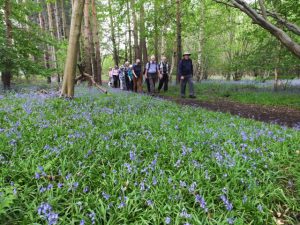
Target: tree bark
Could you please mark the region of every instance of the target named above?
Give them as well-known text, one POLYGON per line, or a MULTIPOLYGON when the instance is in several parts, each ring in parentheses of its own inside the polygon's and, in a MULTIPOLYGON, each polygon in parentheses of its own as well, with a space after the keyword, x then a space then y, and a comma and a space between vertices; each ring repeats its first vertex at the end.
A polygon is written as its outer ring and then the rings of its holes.
POLYGON ((63 31, 63 35, 65 39, 68 39, 69 35, 69 27, 67 21, 67 19, 65 11, 65 3, 64 1, 66 0, 60 0, 61 13, 62 23, 63 31))
POLYGON ((176 0, 177 7, 176 14, 176 18, 177 36, 177 50, 176 52, 177 56, 176 65, 177 77, 176 82, 178 85, 180 79, 178 75, 178 65, 181 59, 182 55, 182 38, 181 34, 182 30, 181 17, 181 0, 176 0))
MULTIPOLYGON (((4 16, 6 28, 6 44, 8 48, 11 48, 12 46, 12 23, 10 19, 11 13, 11 7, 10 0, 5 0, 4 3, 4 16)), ((5 59, 5 68, 3 72, 2 73, 2 81, 4 89, 5 90, 9 89, 11 88, 12 70, 12 61, 9 56, 5 59)))
MULTIPOLYGON (((52 4, 48 2, 47 4, 48 20, 49 30, 52 37, 53 38, 55 38, 55 29, 53 21, 53 9, 52 4)), ((58 77, 58 81, 60 80, 60 76, 58 70, 57 57, 56 48, 54 46, 50 46, 51 52, 51 59, 50 61, 52 62, 53 66, 56 70, 57 76, 58 77)), ((51 77, 50 75, 47 79, 47 82, 50 83, 51 83, 51 77)))
MULTIPOLYGON (((44 64, 46 69, 49 70, 51 66, 50 65, 50 61, 49 46, 46 44, 43 45, 44 57, 44 64)), ((42 31, 45 32, 46 30, 45 18, 43 14, 43 12, 39 12, 39 24, 42 31)), ((51 77, 47 77, 48 84, 49 83, 51 83, 51 77)), ((36 1, 39 3, 42 1, 38 0, 36 1)))
POLYGON ((111 33, 111 37, 113 48, 113 56, 115 64, 116 65, 118 66, 119 64, 119 59, 117 47, 116 41, 115 30, 113 16, 112 6, 112 2, 111 1, 113 0, 108 0, 109 8, 110 25, 111 33))
POLYGON ((74 96, 74 81, 75 77, 77 60, 79 47, 79 42, 81 26, 82 18, 83 16, 84 0, 74 0, 72 12, 71 25, 70 33, 69 42, 66 61, 65 64, 64 77, 61 95, 66 97, 73 98, 74 96))
MULTIPOLYGON (((155 57, 158 62, 159 58, 159 51, 158 47, 159 43, 159 39, 158 24, 158 16, 155 16, 154 23, 154 45, 155 57)), ((155 0, 154 3, 154 15, 158 15, 158 4, 159 4, 157 0, 155 0)))
POLYGON ((148 61, 147 47, 146 43, 145 28, 145 18, 144 3, 142 3, 140 7, 140 45, 141 49, 139 57, 143 65, 144 67, 148 61))
POLYGON ((135 0, 131 0, 131 3, 132 15, 134 28, 133 26, 134 45, 134 60, 136 60, 139 56, 139 51, 138 34, 138 28, 136 12, 135 7, 135 0))
POLYGON ((99 35, 98 22, 97 17, 95 0, 92 0, 92 6, 93 24, 93 36, 95 51, 96 68, 95 69, 95 81, 100 84, 102 84, 102 80, 101 75, 102 74, 101 59, 100 44, 99 35))
POLYGON ((129 60, 127 60, 131 63, 133 63, 132 54, 132 31, 131 24, 130 7, 129 0, 127 0, 126 4, 127 10, 127 16, 128 32, 128 44, 129 60))
MULTIPOLYGON (((92 53, 91 44, 92 42, 90 38, 91 38, 90 31, 91 30, 90 25, 89 10, 90 0, 85 0, 84 11, 84 53, 83 57, 84 65, 84 72, 88 74, 93 75, 92 68, 92 53)), ((91 84, 93 83, 89 82, 89 86, 93 85, 91 84)))
POLYGON ((197 81, 199 81, 203 79, 204 77, 204 66, 205 68, 204 61, 204 57, 203 50, 205 42, 205 35, 204 30, 205 22, 204 24, 205 18, 205 0, 201 0, 200 3, 200 14, 199 33, 199 40, 198 59, 198 63, 199 69, 197 75, 197 81))

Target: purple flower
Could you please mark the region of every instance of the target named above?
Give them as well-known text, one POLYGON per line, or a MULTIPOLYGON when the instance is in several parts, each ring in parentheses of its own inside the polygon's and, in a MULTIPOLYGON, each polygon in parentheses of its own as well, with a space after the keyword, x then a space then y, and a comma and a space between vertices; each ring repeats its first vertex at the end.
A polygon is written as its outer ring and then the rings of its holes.
POLYGON ((85 224, 85 220, 82 219, 80 222, 80 225, 84 225, 85 224))
POLYGON ((35 175, 35 179, 40 179, 40 174, 36 172, 35 175))
POLYGON ((105 200, 109 200, 110 196, 110 195, 104 192, 102 192, 102 195, 105 200))
POLYGON ((180 181, 180 186, 182 187, 186 187, 186 182, 182 181, 180 181))
POLYGON ((152 180, 152 182, 154 186, 157 185, 157 180, 155 176, 154 176, 152 180))
POLYGON ((70 173, 66 176, 66 180, 69 180, 72 176, 72 174, 70 173))
POLYGON ((171 220, 171 218, 170 217, 166 217, 165 219, 165 223, 168 224, 170 224, 171 220))
POLYGON ((62 183, 58 183, 57 186, 59 189, 63 187, 63 184, 62 183))
POLYGON ((186 218, 191 218, 191 215, 187 213, 186 208, 185 210, 184 208, 180 214, 181 217, 186 218))
POLYGON ((263 212, 263 208, 261 204, 260 203, 257 207, 257 209, 261 212, 263 212))
POLYGON ((195 201, 201 205, 199 206, 203 209, 204 209, 205 212, 208 212, 208 208, 206 207, 206 203, 204 198, 200 195, 196 195, 195 197, 195 201))
POLYGON ((235 220, 235 218, 227 218, 228 225, 229 224, 234 224, 235 220))
POLYGON ((58 214, 53 212, 52 209, 52 207, 47 203, 42 203, 38 208, 38 213, 41 217, 42 218, 48 222, 48 225, 53 225, 57 223, 58 219, 58 214))
POLYGON ((84 186, 83 192, 86 193, 89 191, 89 187, 87 185, 85 188, 84 186))
POLYGON ((232 202, 231 204, 225 195, 221 195, 220 197, 224 204, 227 210, 230 211, 234 208, 233 207, 232 202))
POLYGON ((130 160, 133 161, 136 159, 136 153, 134 151, 130 151, 130 160))
POLYGON ((146 201, 148 206, 152 206, 153 205, 153 201, 152 200, 148 200, 146 201))
POLYGON ((91 212, 89 215, 90 220, 91 219, 92 224, 95 224, 95 216, 96 216, 94 212, 91 212))

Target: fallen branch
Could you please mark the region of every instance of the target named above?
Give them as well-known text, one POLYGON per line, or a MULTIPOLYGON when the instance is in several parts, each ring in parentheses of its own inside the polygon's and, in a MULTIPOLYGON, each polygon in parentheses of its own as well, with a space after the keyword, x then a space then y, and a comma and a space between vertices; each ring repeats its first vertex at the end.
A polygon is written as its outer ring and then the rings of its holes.
POLYGON ((106 94, 108 93, 106 89, 100 86, 94 79, 94 77, 84 72, 82 66, 78 64, 78 67, 81 75, 75 78, 75 83, 76 83, 80 80, 85 80, 85 78, 87 78, 91 81, 94 86, 102 92, 106 94))

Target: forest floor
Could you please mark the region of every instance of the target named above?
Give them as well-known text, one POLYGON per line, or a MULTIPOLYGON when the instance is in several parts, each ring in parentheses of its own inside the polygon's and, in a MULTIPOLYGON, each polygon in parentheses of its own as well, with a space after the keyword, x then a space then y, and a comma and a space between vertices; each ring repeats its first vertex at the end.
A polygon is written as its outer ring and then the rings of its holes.
POLYGON ((245 84, 225 82, 209 82, 197 83, 195 85, 196 99, 183 99, 179 97, 179 86, 170 86, 169 91, 168 92, 159 94, 158 97, 166 100, 175 102, 179 104, 205 108, 212 111, 215 111, 237 115, 244 118, 249 118, 264 122, 277 124, 284 126, 292 127, 298 129, 300 128, 300 87, 290 87, 284 90, 274 91, 272 87, 262 83, 253 83, 245 84))
POLYGON ((159 99, 160 98, 178 103, 178 104, 204 108, 213 111, 221 112, 225 113, 229 113, 233 115, 237 115, 244 118, 248 118, 264 122, 277 124, 294 128, 299 129, 300 127, 300 110, 290 108, 281 106, 265 106, 253 104, 247 104, 231 101, 226 100, 206 101, 195 99, 184 99, 176 97, 159 95, 159 99))

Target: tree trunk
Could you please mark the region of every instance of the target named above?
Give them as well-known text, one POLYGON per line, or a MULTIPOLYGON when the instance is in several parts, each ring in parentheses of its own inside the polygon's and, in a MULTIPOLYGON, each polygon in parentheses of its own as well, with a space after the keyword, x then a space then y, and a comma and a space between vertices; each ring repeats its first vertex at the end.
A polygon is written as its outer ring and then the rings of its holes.
POLYGON ((65 39, 68 39, 69 34, 70 30, 69 32, 69 27, 67 21, 67 19, 65 11, 65 3, 64 1, 66 0, 60 0, 61 14, 62 21, 63 35, 65 39))
MULTIPOLYGON (((8 48, 11 48, 12 46, 12 24, 10 19, 11 13, 11 7, 10 0, 5 0, 4 3, 4 16, 6 28, 6 44, 8 48)), ((9 56, 5 59, 5 64, 4 62, 5 67, 3 72, 2 73, 2 81, 4 89, 5 90, 7 90, 11 88, 12 69, 12 61, 9 56)))
POLYGON ((131 3, 132 15, 134 28, 133 26, 134 45, 134 60, 136 60, 139 56, 139 51, 138 34, 138 29, 137 18, 135 8, 135 0, 131 0, 131 3))
MULTIPOLYGON (((173 51, 171 63, 170 76, 170 81, 172 81, 172 76, 173 78, 174 71, 176 67, 177 55, 176 48, 177 50, 177 41, 174 41, 173 51)), ((176 83, 177 81, 177 75, 176 77, 176 83)))
POLYGON ((132 54, 132 31, 131 24, 130 7, 129 0, 127 0, 126 4, 127 10, 127 16, 128 32, 128 46, 129 58, 129 62, 132 63, 133 63, 132 54))
POLYGON ((178 69, 177 68, 182 56, 182 44, 181 33, 182 29, 181 20, 181 0, 176 0, 177 8, 176 17, 177 35, 177 48, 176 55, 177 53, 176 68, 177 73, 176 85, 177 83, 178 85, 180 77, 179 79, 178 69))
POLYGON ((204 30, 205 22, 204 24, 205 18, 205 0, 201 0, 200 3, 200 14, 199 33, 199 42, 198 59, 198 63, 199 69, 197 75, 197 81, 204 79, 204 66, 205 68, 204 61, 204 57, 203 50, 205 42, 205 37, 204 30))
MULTIPOLYGON (((50 68, 50 61, 49 46, 46 44, 45 43, 43 47, 44 53, 44 64, 46 69, 49 70, 50 68)), ((43 12, 39 12, 39 23, 41 30, 45 32, 46 30, 45 18, 43 14, 43 12)), ((47 78, 47 82, 50 83, 51 83, 51 77, 48 76, 47 78)), ((40 1, 41 0, 37 0, 38 4, 40 1)))
POLYGON ((61 93, 61 95, 66 97, 73 98, 74 96, 74 84, 76 69, 77 60, 78 54, 81 25, 83 14, 84 0, 74 0, 72 12, 71 25, 70 33, 69 42, 66 61, 65 64, 64 76, 63 85, 61 93))
MULTIPOLYGON (((85 0, 84 11, 84 52, 83 56, 84 66, 84 72, 92 76, 93 75, 92 70, 92 61, 91 56, 92 54, 90 34, 90 27, 89 10, 90 0, 85 0)), ((93 83, 89 82, 89 86, 92 86, 92 84, 93 83)))
MULTIPOLYGON (((55 28, 53 22, 53 8, 51 3, 47 3, 48 20, 49 30, 52 37, 53 38, 55 38, 55 28)), ((58 79, 58 81, 60 80, 60 76, 58 70, 57 56, 56 49, 54 46, 50 46, 51 52, 51 60, 50 60, 53 64, 53 66, 56 70, 57 75, 58 79)), ((48 83, 51 83, 51 76, 47 78, 48 83)))
POLYGON ((100 84, 102 84, 102 82, 101 73, 102 73, 101 60, 100 44, 99 35, 98 22, 97 17, 95 0, 92 0, 92 6, 93 24, 93 36, 95 51, 95 58, 96 62, 95 67, 96 65, 94 77, 95 75, 95 81, 100 84))
MULTIPOLYGON (((154 43, 155 57, 158 62, 159 58, 159 51, 158 47, 159 43, 159 39, 158 24, 158 16, 155 16, 154 23, 154 43)), ((154 3, 154 15, 158 15, 158 4, 159 4, 157 0, 155 0, 154 3)))
POLYGON ((145 30, 145 17, 144 4, 142 3, 140 7, 140 45, 141 49, 139 57, 143 65, 144 67, 148 61, 147 47, 146 43, 145 30))
POLYGON ((111 37, 113 48, 113 56, 115 64, 116 65, 118 66, 119 64, 119 60, 117 47, 115 34, 115 30, 113 16, 112 6, 112 2, 111 1, 113 0, 108 0, 109 8, 110 25, 111 31, 111 37))

